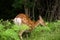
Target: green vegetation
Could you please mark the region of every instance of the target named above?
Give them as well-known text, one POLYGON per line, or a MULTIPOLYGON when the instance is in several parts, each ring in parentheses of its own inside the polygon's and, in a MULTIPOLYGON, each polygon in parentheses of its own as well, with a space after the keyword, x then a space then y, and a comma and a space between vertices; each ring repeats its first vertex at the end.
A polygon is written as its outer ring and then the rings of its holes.
MULTIPOLYGON (((39 26, 35 28, 31 33, 29 37, 22 38, 25 40, 60 40, 60 21, 59 20, 56 22, 49 22, 51 23, 47 22, 46 21, 47 25, 48 26, 43 26, 37 25, 39 26)), ((9 21, 6 21, 0 20, 0 40, 20 40, 19 35, 18 37, 18 33, 19 31, 29 29, 27 25, 22 24, 21 27, 18 27, 18 26, 14 24, 9 21)))

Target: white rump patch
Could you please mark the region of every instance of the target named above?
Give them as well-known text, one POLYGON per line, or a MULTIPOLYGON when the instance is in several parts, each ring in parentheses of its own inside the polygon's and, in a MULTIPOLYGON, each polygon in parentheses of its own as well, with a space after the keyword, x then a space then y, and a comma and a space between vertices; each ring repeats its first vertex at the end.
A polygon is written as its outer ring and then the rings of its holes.
POLYGON ((16 18, 12 21, 17 25, 21 25, 22 21, 21 18, 16 18))

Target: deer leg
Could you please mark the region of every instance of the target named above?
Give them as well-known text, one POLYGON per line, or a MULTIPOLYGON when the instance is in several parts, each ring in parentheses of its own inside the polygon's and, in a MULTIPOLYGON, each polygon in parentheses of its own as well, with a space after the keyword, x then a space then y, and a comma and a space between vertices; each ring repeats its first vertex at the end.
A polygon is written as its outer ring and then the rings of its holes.
POLYGON ((22 35, 24 31, 23 29, 21 32, 19 32, 20 39, 23 40, 22 35))

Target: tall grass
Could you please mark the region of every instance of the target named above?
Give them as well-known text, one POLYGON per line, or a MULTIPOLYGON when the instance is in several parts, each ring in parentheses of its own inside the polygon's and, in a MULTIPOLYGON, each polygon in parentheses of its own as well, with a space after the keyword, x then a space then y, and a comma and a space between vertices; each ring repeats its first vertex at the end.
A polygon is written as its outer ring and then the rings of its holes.
MULTIPOLYGON (((48 26, 42 26, 38 25, 34 30, 33 29, 29 37, 23 37, 24 40, 60 40, 60 20, 56 21, 58 22, 49 22, 51 23, 47 22, 46 21, 47 25, 48 26)), ((24 24, 23 23, 20 27, 16 25, 15 24, 10 22, 11 21, 6 21, 0 20, 0 40, 20 40, 19 36, 18 35, 19 31, 24 30, 28 29, 27 30, 30 28, 26 25, 24 24)))

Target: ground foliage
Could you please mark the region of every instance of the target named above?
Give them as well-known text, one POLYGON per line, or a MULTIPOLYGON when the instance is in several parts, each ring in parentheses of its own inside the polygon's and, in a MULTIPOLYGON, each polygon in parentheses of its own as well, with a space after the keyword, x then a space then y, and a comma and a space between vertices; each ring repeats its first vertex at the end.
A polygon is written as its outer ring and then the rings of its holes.
MULTIPOLYGON (((25 37, 22 39, 27 40, 60 40, 60 20, 56 21, 58 22, 46 22, 47 26, 42 26, 38 25, 31 33, 29 37, 25 37)), ((19 27, 13 23, 10 23, 12 22, 7 20, 7 21, 0 20, 0 40, 9 40, 7 39, 12 40, 20 40, 19 35, 18 37, 18 32, 27 28, 29 26, 25 25, 21 25, 21 27, 19 27), (23 26, 25 27, 22 27, 23 26), (22 28, 22 29, 21 30, 21 28, 22 28)))

